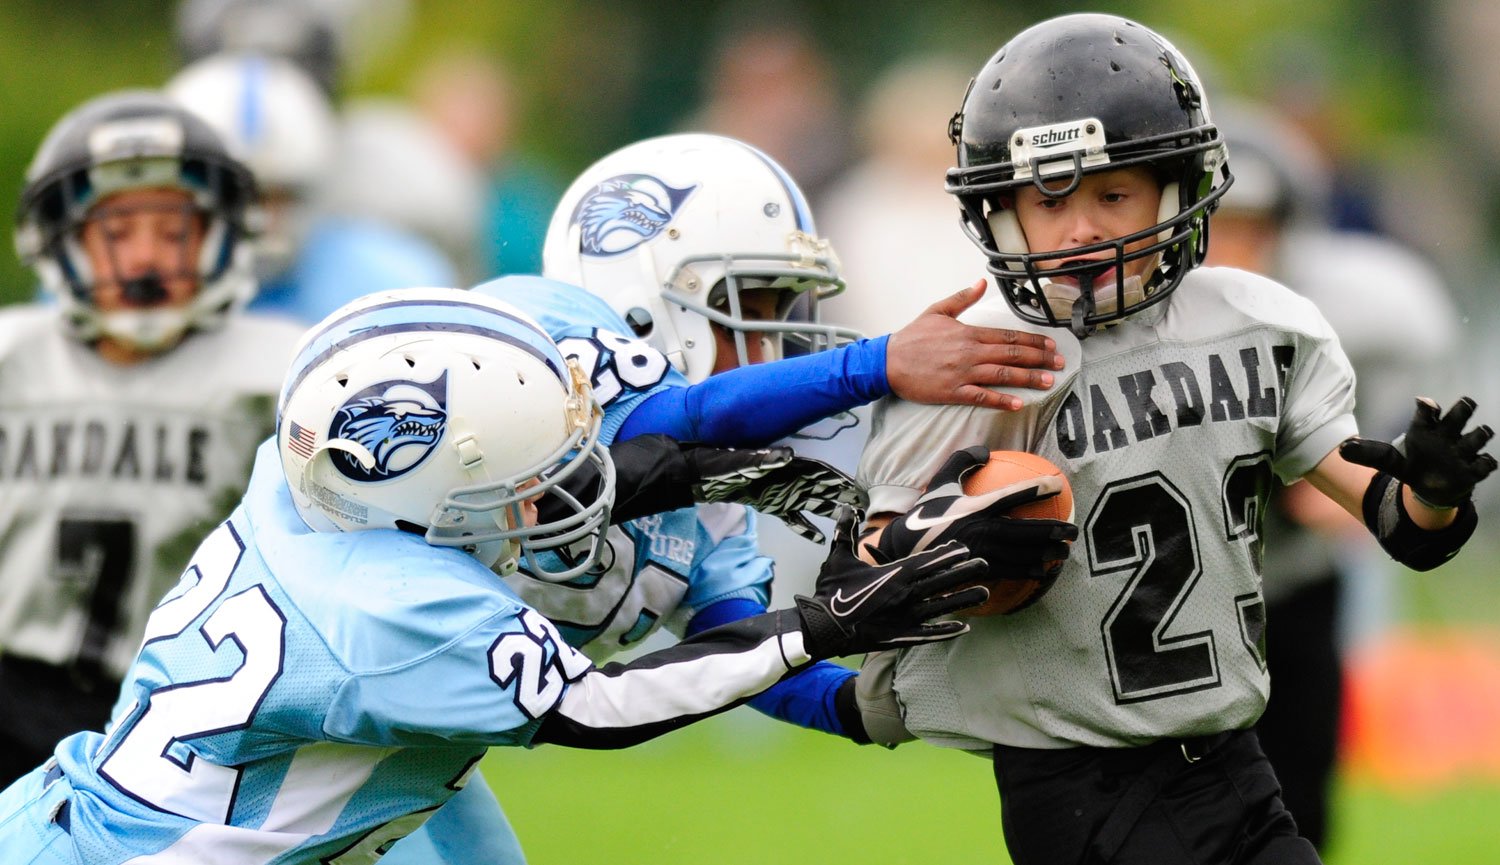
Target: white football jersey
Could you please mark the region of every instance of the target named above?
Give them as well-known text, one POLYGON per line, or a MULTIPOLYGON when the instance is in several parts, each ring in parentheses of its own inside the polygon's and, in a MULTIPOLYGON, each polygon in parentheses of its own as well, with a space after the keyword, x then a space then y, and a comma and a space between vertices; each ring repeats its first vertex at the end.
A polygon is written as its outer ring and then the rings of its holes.
MULTIPOLYGON (((1011 390, 1026 402, 1019 414, 968 407, 931 407, 890 399, 878 403, 859 477, 870 487, 872 514, 906 512, 951 452, 974 445, 1036 452, 1060 466, 1071 481, 1080 535, 1055 586, 1037 603, 1012 615, 972 619, 973 631, 955 640, 905 649, 896 663, 894 685, 908 729, 936 744, 983 751, 993 742, 1022 747, 1121 746, 1247 727, 1260 716, 1268 691, 1263 648, 1265 625, 1260 573, 1260 518, 1275 475, 1286 481, 1303 476, 1357 428, 1353 416, 1354 375, 1334 333, 1312 303, 1270 280, 1230 268, 1201 268, 1191 272, 1170 299, 1080 342, 1064 329, 1047 329, 1068 361, 1051 391, 1011 390)), ((1027 329, 993 291, 963 317, 972 323, 1027 329)))
POLYGON ((113 365, 62 332, 55 307, 25 306, 0 310, 0 652, 56 665, 84 662, 118 678, 134 656, 147 615, 173 584, 199 541, 233 507, 244 487, 257 443, 272 431, 276 395, 301 327, 285 320, 244 315, 232 317, 223 329, 193 335, 171 352, 128 366, 113 365))

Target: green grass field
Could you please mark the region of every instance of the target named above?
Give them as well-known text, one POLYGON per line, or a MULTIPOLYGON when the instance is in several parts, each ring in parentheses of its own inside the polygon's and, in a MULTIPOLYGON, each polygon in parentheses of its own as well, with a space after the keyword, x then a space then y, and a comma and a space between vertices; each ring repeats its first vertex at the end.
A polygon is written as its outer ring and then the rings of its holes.
MULTIPOLYGON (((717 865, 797 863, 869 863, 873 865, 956 865, 1009 862, 1001 836, 998 804, 987 761, 914 743, 889 752, 779 725, 743 708, 730 714, 632 750, 594 753, 557 748, 491 750, 482 768, 509 815, 533 865, 713 863, 717 865)), ((1345 786, 1339 793, 1329 865, 1375 865, 1428 862, 1450 865, 1491 865, 1500 855, 1500 783, 1455 786, 1436 793, 1405 795, 1366 786, 1345 786)))

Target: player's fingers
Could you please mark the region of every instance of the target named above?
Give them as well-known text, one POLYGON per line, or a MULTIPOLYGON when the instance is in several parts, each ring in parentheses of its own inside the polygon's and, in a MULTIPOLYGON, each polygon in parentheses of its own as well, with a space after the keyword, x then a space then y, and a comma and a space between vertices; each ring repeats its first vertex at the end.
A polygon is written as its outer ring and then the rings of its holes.
POLYGON ((970 359, 977 361, 1003 363, 1013 363, 1030 366, 1060 367, 1062 357, 1056 350, 1056 343, 1053 338, 1040 334, 1018 330, 966 324, 963 334, 967 350, 974 353, 970 359))
POLYGON ((926 309, 924 313, 934 313, 952 317, 956 317, 975 303, 983 296, 986 286, 986 281, 981 278, 969 286, 932 304, 926 309))
POLYGON ((1415 402, 1415 407, 1411 425, 1415 427, 1431 427, 1436 425, 1440 419, 1442 413, 1441 408, 1433 399, 1426 397, 1416 397, 1415 402))
POLYGON ((1440 428, 1447 434, 1455 437, 1459 435, 1472 417, 1477 405, 1470 397, 1461 397, 1437 423, 1440 428))
POLYGON ((1000 360, 989 360, 968 366, 965 373, 966 384, 996 387, 1013 387, 1043 390, 1051 388, 1055 382, 1055 377, 1051 371, 1050 361, 1044 361, 1041 356, 1029 351, 1026 356, 1013 363, 1000 360))
POLYGON ((1482 480, 1496 470, 1497 466, 1497 462, 1495 458, 1488 454, 1482 454, 1474 461, 1473 468, 1477 475, 1476 480, 1482 480))
POLYGON ((953 391, 953 400, 955 404, 976 406, 1001 411, 1020 411, 1024 406, 1024 401, 1015 395, 1002 393, 976 385, 961 385, 953 391))
POLYGON ((1399 478, 1404 466, 1404 458, 1392 445, 1383 442, 1350 437, 1339 445, 1339 453, 1346 461, 1383 471, 1399 478))
POLYGON ((1459 437, 1458 446, 1465 453, 1477 453, 1493 438, 1494 432, 1492 428, 1487 425, 1481 425, 1459 437))
POLYGON ((979 445, 952 452, 935 474, 929 486, 935 488, 944 484, 956 482, 969 472, 987 463, 990 455, 988 448, 979 445))
POLYGON ((973 586, 968 588, 925 601, 913 606, 912 611, 914 617, 920 621, 926 621, 981 605, 989 599, 989 589, 983 586, 973 586))
POLYGON ((964 561, 939 570, 925 572, 913 581, 911 589, 914 595, 923 598, 932 598, 947 594, 969 583, 974 583, 984 579, 989 569, 988 562, 984 558, 972 557, 964 561))
POLYGON ((945 621, 921 625, 912 629, 904 635, 889 641, 894 645, 908 645, 949 640, 967 633, 971 627, 966 623, 958 621, 945 621))
POLYGON ((827 538, 820 530, 797 514, 790 514, 783 517, 783 523, 796 534, 815 544, 822 545, 827 538))

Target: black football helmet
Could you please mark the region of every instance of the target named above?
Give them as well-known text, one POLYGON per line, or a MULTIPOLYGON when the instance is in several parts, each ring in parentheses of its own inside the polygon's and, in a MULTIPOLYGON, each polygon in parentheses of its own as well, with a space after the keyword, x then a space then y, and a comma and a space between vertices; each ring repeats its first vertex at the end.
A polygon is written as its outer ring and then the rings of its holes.
POLYGON ((1202 262, 1207 246, 1208 216, 1231 182, 1223 143, 1211 120, 1202 84, 1186 59, 1163 37, 1132 20, 1105 14, 1073 14, 1040 22, 1012 38, 980 69, 950 127, 959 165, 948 172, 946 189, 960 200, 965 231, 987 254, 990 270, 1015 312, 1025 320, 1049 326, 1070 327, 1079 338, 1167 298, 1189 270, 1202 262), (1132 166, 1150 167, 1163 186, 1158 224, 1131 235, 1067 250, 1032 253, 1013 210, 1014 192, 1029 184, 1051 198, 1073 193, 1084 175, 1132 166), (1138 284, 1127 284, 1124 262, 1157 257, 1138 284), (1067 292, 1049 291, 1053 276, 1076 276, 1080 288, 1067 292), (1072 261, 1047 270, 1038 264, 1073 259, 1109 251, 1111 260, 1072 261), (1092 279, 1113 265, 1114 285, 1095 285, 1092 279), (1126 245, 1155 238, 1147 247, 1126 252, 1126 245))
POLYGON ((56 298, 74 337, 90 342, 104 334, 146 347, 162 333, 217 327, 228 313, 249 301, 256 289, 250 245, 244 241, 254 220, 256 185, 248 169, 230 155, 212 127, 156 90, 126 90, 99 96, 74 109, 58 121, 44 139, 27 171, 16 217, 15 247, 22 262, 36 270, 44 289, 56 298), (93 206, 113 192, 152 186, 186 190, 205 223, 204 240, 195 267, 199 287, 189 308, 154 311, 153 317, 105 315, 94 306, 95 277, 78 235, 93 206))

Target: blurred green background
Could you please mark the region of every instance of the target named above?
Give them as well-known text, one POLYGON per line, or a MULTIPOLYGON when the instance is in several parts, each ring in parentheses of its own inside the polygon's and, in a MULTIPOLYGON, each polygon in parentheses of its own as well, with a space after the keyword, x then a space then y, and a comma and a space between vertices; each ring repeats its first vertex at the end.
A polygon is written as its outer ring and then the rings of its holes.
MULTIPOLYGON (((904 57, 939 50, 976 68, 1015 30, 1048 15, 1085 9, 1126 13, 1166 33, 1194 60, 1216 98, 1232 93, 1276 100, 1315 99, 1336 139, 1327 143, 1342 163, 1359 168, 1390 232, 1428 255, 1450 280, 1481 364, 1487 363, 1493 300, 1498 126, 1489 120, 1500 86, 1484 64, 1500 31, 1495 0, 1138 0, 1080 5, 1049 0, 927 0, 820 0, 769 4, 570 0, 423 0, 402 6, 405 25, 350 62, 342 96, 406 95, 415 69, 455 48, 489 51, 508 65, 518 90, 517 148, 564 179, 626 141, 680 128, 704 102, 714 50, 724 34, 745 20, 791 20, 805 27, 830 63, 842 103, 851 113, 877 76, 904 57)), ((625 753, 495 750, 483 766, 536 865, 585 862, 720 863, 836 862, 913 863, 1005 862, 997 803, 987 763, 918 744, 888 753, 777 725, 744 709, 693 729, 625 753)), ((172 32, 176 0, 0 0, 0 202, 15 202, 30 157, 49 125, 78 102, 109 89, 162 84, 179 65, 172 32)), ((1436 862, 1460 865, 1495 862, 1500 845, 1500 783, 1483 773, 1422 787, 1361 776, 1341 782, 1329 861, 1335 865, 1436 862)), ((1492 632, 1500 625, 1500 595, 1493 577, 1497 540, 1491 531, 1441 574, 1399 580, 1401 624, 1423 632, 1455 628, 1492 632)), ((32 297, 32 276, 7 252, 0 255, 0 303, 32 297)), ((1492 370, 1479 365, 1457 373, 1497 389, 1492 370)), ((13 205, 0 206, 0 235, 9 247, 13 205)))
MULTIPOLYGON (((1425 67, 1424 4, 1389 0, 1252 0, 1236 3, 1201 0, 1140 0, 1083 6, 1046 0, 1001 3, 943 0, 915 4, 893 0, 809 0, 793 3, 686 3, 646 0, 475 3, 462 0, 424 0, 404 6, 405 26, 350 63, 344 95, 402 94, 411 74, 424 62, 455 48, 479 48, 499 55, 510 68, 522 99, 517 132, 521 148, 567 177, 612 148, 646 135, 670 131, 697 107, 705 92, 704 71, 722 34, 746 19, 800 21, 829 58, 845 103, 854 104, 880 72, 907 55, 943 50, 976 68, 1009 34, 1042 16, 1083 9, 1131 14, 1170 35, 1195 61, 1214 90, 1262 91, 1289 75, 1307 75, 1336 92, 1338 117, 1360 159, 1396 159, 1411 136, 1430 128, 1442 110, 1425 67), (1301 58, 1288 67, 1288 51, 1301 58)), ((176 0, 101 3, 94 0, 0 0, 0 148, 0 202, 15 202, 25 166, 47 128, 71 106, 106 89, 163 84, 179 64, 172 34, 176 0)), ((0 302, 29 297, 31 280, 10 254, 0 255, 0 302)), ((11 237, 12 207, 0 207, 0 236, 11 237)))

